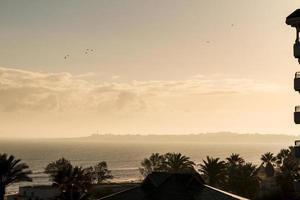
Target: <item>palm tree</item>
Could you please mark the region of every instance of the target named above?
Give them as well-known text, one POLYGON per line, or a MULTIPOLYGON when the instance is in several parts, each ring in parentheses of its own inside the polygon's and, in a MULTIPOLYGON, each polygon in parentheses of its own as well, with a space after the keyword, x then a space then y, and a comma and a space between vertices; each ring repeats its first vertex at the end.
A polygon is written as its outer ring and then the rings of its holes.
POLYGON ((195 172, 194 165, 195 167, 195 163, 192 161, 191 161, 189 157, 185 156, 180 153, 168 153, 163 157, 165 157, 164 166, 167 172, 174 173, 182 173, 195 172))
POLYGON ((284 160, 290 157, 291 157, 291 150, 289 149, 281 149, 280 151, 276 156, 276 163, 278 166, 282 165, 284 160))
POLYGON ((226 171, 227 177, 226 184, 224 185, 226 190, 230 191, 234 191, 236 187, 240 187, 239 186, 236 180, 237 178, 237 174, 239 170, 239 167, 245 164, 245 161, 239 154, 233 153, 228 157, 226 158, 227 162, 226 163, 226 167, 227 165, 226 171))
POLYGON ((258 176, 257 175, 257 167, 251 163, 245 163, 247 164, 240 165, 238 168, 235 179, 237 187, 234 188, 233 192, 239 195, 244 196, 249 198, 253 198, 258 192, 259 190, 259 186, 260 180, 258 176))
POLYGON ((274 157, 273 153, 269 152, 266 153, 261 156, 262 165, 263 164, 265 168, 265 172, 268 178, 269 177, 273 177, 275 172, 274 167, 276 159, 276 157, 274 157))
POLYGON ((276 163, 279 168, 283 164, 285 160, 293 160, 298 163, 300 162, 296 160, 294 156, 294 152, 295 150, 293 146, 291 146, 286 149, 281 149, 279 153, 277 154, 276 159, 277 157, 276 163))
POLYGON ((53 176, 53 185, 59 187, 62 193, 61 194, 61 199, 72 200, 79 200, 87 196, 91 187, 93 178, 93 174, 91 173, 90 168, 85 168, 74 166, 76 167, 72 167, 64 168, 56 172, 55 176, 53 176))
POLYGON ((241 157, 239 156, 241 155, 234 153, 233 153, 228 157, 226 159, 228 164, 232 166, 234 166, 239 165, 244 163, 246 161, 241 157))
POLYGON ((49 174, 54 186, 56 186, 61 190, 61 194, 60 199, 73 200, 79 200, 88 197, 90 188, 92 183, 95 178, 95 174, 92 167, 86 168, 78 167, 72 165, 70 161, 64 158, 59 159, 59 160, 49 163, 44 172, 49 174))
POLYGON ((217 187, 223 186, 224 182, 225 182, 226 172, 226 166, 225 162, 220 160, 220 158, 215 158, 207 156, 206 159, 207 160, 203 160, 203 164, 200 164, 200 168, 199 171, 203 173, 205 179, 209 185, 217 187))
POLYGON ((300 167, 298 163, 293 159, 289 159, 289 158, 284 160, 282 166, 280 166, 280 172, 277 173, 276 177, 276 181, 285 195, 287 196, 286 198, 290 197, 289 195, 293 194, 294 192, 293 182, 294 180, 299 178, 300 177, 299 170, 300 172, 300 167))
POLYGON ((15 157, 11 155, 9 156, 6 154, 0 154, 0 200, 3 200, 5 195, 5 191, 6 187, 14 183, 26 181, 32 181, 32 180, 29 176, 31 173, 28 166, 24 163, 23 162, 22 164, 20 159, 15 159, 15 157))
POLYGON ((141 163, 141 167, 139 169, 140 173, 145 177, 149 174, 155 171, 163 171, 165 170, 164 163, 165 159, 164 155, 160 155, 159 153, 152 153, 150 157, 149 158, 145 158, 141 163))

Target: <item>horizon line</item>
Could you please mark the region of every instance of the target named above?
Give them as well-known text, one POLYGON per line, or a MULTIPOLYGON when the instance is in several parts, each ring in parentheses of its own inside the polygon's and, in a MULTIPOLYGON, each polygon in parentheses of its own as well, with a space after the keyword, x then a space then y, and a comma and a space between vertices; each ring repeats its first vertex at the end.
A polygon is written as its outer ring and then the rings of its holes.
POLYGON ((244 133, 225 131, 220 131, 218 132, 207 132, 199 133, 179 134, 126 134, 106 133, 102 134, 100 133, 95 133, 87 135, 78 136, 62 137, 37 137, 33 136, 33 137, 28 136, 24 137, 17 136, 13 137, 5 136, 0 136, 0 140, 3 139, 10 139, 21 140, 26 139, 24 140, 37 139, 43 140, 52 139, 78 139, 95 137, 110 136, 118 137, 133 136, 139 137, 160 136, 197 136, 201 135, 218 134, 222 134, 239 135, 243 136, 247 135, 254 136, 256 135, 261 136, 277 136, 296 137, 300 136, 300 135, 293 134, 275 133, 264 133, 254 132, 244 133))

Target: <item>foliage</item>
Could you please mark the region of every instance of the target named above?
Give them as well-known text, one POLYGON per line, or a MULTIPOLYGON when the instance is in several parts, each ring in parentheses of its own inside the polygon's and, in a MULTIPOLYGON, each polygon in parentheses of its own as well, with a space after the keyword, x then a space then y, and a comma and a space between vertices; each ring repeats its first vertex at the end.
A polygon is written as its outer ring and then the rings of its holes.
POLYGON ((237 187, 232 188, 232 192, 245 197, 252 198, 257 194, 259 190, 259 186, 260 180, 258 176, 257 175, 257 167, 251 163, 246 163, 238 166, 236 172, 234 181, 234 185, 239 186, 237 187))
POLYGON ((298 162, 291 158, 288 158, 284 160, 283 159, 283 163, 280 167, 280 172, 276 175, 276 179, 277 183, 280 187, 284 195, 288 197, 294 193, 295 192, 294 189, 293 184, 294 180, 299 178, 299 172, 300 168, 298 162))
POLYGON ((277 159, 276 158, 273 154, 274 153, 268 152, 266 153, 261 156, 261 160, 263 165, 265 168, 265 172, 268 178, 269 177, 273 177, 275 172, 275 171, 274 167, 277 159))
POLYGON ((291 158, 292 157, 292 153, 290 149, 281 149, 279 153, 277 154, 276 158, 276 162, 277 166, 281 166, 282 165, 284 160, 288 158, 291 158))
POLYGON ((239 154, 233 153, 228 157, 226 158, 227 162, 228 165, 233 166, 237 166, 245 163, 245 161, 242 157, 241 158, 239 154))
MULTIPOLYGON (((275 156, 270 151, 261 156, 262 166, 264 166, 266 176, 276 181, 278 187, 272 188, 268 191, 260 192, 260 182, 262 181, 258 176, 259 169, 251 163, 245 161, 239 154, 233 153, 224 160, 207 156, 199 166, 198 170, 204 179, 209 185, 252 199, 273 199, 295 199, 295 194, 293 182, 300 179, 300 167, 299 163, 294 156, 294 148, 290 147, 287 149, 281 149, 279 153, 275 156)), ((73 166, 70 161, 64 158, 61 158, 46 165, 45 171, 49 176, 54 185, 60 188, 61 196, 57 199, 66 200, 87 200, 96 197, 105 196, 113 191, 101 191, 95 195, 91 189, 92 184, 97 183, 102 183, 106 180, 113 178, 106 162, 102 161, 91 167, 85 168, 77 166, 73 166)), ((162 155, 158 153, 152 153, 149 158, 145 158, 141 163, 140 172, 144 176, 157 171, 173 173, 196 173, 195 164, 190 158, 180 153, 167 153, 162 155)), ((31 172, 26 164, 20 162, 20 160, 6 154, 0 154, 0 200, 4 200, 5 188, 9 185, 17 182, 33 180, 28 176, 31 172)))
POLYGON ((153 172, 163 172, 176 173, 180 173, 195 172, 194 168, 195 164, 194 162, 190 160, 190 158, 180 153, 167 153, 163 155, 161 155, 158 153, 153 153, 149 158, 145 158, 141 163, 141 167, 139 169, 141 174, 145 177, 149 174, 153 172))
POLYGON ((172 173, 182 173, 191 172, 195 172, 194 165, 195 167, 195 163, 192 161, 191 161, 189 157, 185 156, 180 153, 168 153, 163 157, 165 157, 164 166, 166 171, 172 173))
POLYGON ((90 191, 91 187, 94 182, 99 183, 103 182, 103 181, 108 179, 113 178, 109 169, 108 171, 107 163, 103 161, 99 163, 93 167, 84 168, 72 165, 70 161, 63 158, 59 159, 59 160, 49 163, 45 169, 45 173, 49 174, 54 186, 58 186, 61 191, 61 195, 58 199, 75 200, 79 200, 88 199, 90 195, 90 191))
POLYGON ((205 161, 204 159, 202 164, 199 165, 200 167, 199 171, 203 173, 205 179, 209 185, 216 187, 222 187, 224 184, 226 176, 226 167, 225 162, 220 160, 219 158, 215 158, 207 156, 205 161))
POLYGON ((239 182, 236 180, 239 178, 238 175, 238 171, 240 170, 240 166, 244 164, 245 164, 245 160, 238 154, 236 154, 232 153, 229 157, 226 158, 227 163, 226 161, 227 170, 226 168, 227 179, 223 187, 224 188, 229 191, 235 191, 238 186, 239 188, 239 182))
POLYGON ((75 166, 75 167, 68 168, 58 171, 56 175, 53 180, 53 184, 58 186, 61 190, 62 191, 61 195, 62 199, 73 200, 81 199, 83 196, 87 195, 92 184, 92 175, 93 175, 88 168, 83 169, 85 168, 75 166))
POLYGON ((207 156, 206 160, 203 160, 203 164, 199 164, 200 168, 199 170, 208 184, 214 187, 221 188, 239 195, 247 197, 254 197, 258 193, 259 189, 259 184, 260 180, 257 175, 257 170, 256 166, 250 163, 245 163, 245 160, 238 154, 231 154, 226 160, 227 162, 220 160, 220 158, 213 158, 207 156))
POLYGON ((114 177, 111 175, 111 171, 109 170, 106 162, 105 161, 101 161, 103 162, 100 162, 93 167, 93 172, 92 170, 93 176, 97 184, 99 184, 106 180, 111 179, 114 177))
POLYGON ((160 155, 159 153, 152 153, 150 157, 149 158, 145 158, 141 163, 141 167, 139 169, 140 173, 145 177, 149 174, 155 171, 165 171, 165 165, 164 167, 165 159, 164 155, 160 155))
POLYGON ((15 159, 15 157, 11 155, 9 156, 6 154, 0 154, 0 200, 4 199, 5 192, 5 188, 10 185, 14 183, 26 181, 32 181, 32 180, 29 176, 31 173, 28 166, 24 163, 23 162, 22 164, 20 159, 15 159))
POLYGON ((70 161, 62 157, 62 158, 59 159, 48 164, 45 169, 45 173, 48 174, 49 174, 51 180, 53 181, 58 177, 56 177, 58 173, 60 173, 64 171, 70 171, 73 167, 70 161))

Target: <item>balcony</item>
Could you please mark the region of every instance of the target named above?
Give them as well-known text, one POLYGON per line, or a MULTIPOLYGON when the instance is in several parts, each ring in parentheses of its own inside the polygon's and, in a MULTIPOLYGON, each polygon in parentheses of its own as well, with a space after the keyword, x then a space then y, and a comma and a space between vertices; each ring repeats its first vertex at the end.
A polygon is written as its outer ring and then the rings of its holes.
POLYGON ((300 72, 296 72, 295 74, 294 81, 294 87, 295 91, 296 91, 300 92, 300 72))
POLYGON ((300 106, 296 106, 295 108, 294 117, 294 121, 296 124, 300 124, 300 106))
MULTIPOLYGON (((296 140, 295 143, 294 150, 294 154, 296 158, 300 158, 300 140, 296 140)), ((299 187, 300 189, 300 184, 299 187)))
POLYGON ((294 45, 294 57, 299 59, 300 57, 300 43, 298 40, 294 45))

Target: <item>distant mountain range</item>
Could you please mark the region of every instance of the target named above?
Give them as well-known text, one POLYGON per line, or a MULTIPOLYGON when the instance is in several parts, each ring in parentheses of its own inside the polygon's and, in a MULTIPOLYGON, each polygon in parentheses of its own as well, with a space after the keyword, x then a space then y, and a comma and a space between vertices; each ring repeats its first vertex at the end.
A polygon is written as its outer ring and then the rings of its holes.
POLYGON ((271 134, 242 134, 226 132, 221 132, 217 133, 205 133, 201 134, 179 135, 118 135, 108 134, 104 135, 96 134, 86 137, 77 138, 61 139, 71 141, 94 142, 107 142, 120 143, 127 142, 152 143, 150 142, 157 143, 203 143, 224 143, 228 144, 232 143, 236 144, 237 143, 288 143, 293 145, 295 140, 299 139, 300 141, 300 136, 289 135, 271 134))

